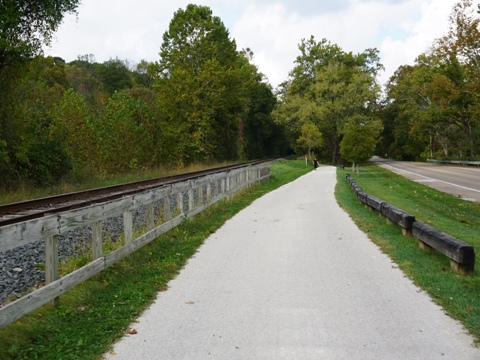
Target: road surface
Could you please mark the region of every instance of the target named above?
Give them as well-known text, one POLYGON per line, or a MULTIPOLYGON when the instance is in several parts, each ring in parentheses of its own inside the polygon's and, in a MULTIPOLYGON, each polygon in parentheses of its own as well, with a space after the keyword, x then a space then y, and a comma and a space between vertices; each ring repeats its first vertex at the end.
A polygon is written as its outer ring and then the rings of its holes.
POLYGON ((466 200, 480 202, 480 168, 453 166, 442 165, 430 163, 399 161, 384 159, 375 156, 371 161, 389 170, 412 180, 433 188, 440 191, 445 192, 466 200))
POLYGON ((138 334, 124 336, 104 358, 109 360, 152 359, 385 359, 458 359, 467 360, 480 359, 480 350, 472 345, 473 340, 459 323, 451 319, 403 274, 400 269, 360 231, 335 201, 336 168, 324 166, 264 196, 229 220, 215 233, 210 236, 177 277, 169 283, 169 289, 159 293, 155 303, 131 326, 138 334))

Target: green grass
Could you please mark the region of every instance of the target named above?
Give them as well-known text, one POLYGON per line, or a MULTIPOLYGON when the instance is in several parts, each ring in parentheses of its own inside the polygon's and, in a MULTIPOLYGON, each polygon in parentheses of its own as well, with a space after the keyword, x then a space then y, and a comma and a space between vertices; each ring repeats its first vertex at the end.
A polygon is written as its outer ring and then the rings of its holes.
POLYGON ((10 325, 0 330, 0 359, 99 359, 110 347, 112 343, 126 332, 130 323, 154 300, 158 291, 165 290, 168 282, 178 274, 186 262, 209 235, 213 233, 226 221, 254 200, 312 170, 301 161, 281 161, 272 165, 270 179, 241 192, 230 201, 219 203, 152 242, 128 258, 123 260, 96 276, 61 296, 59 308, 44 306, 10 325))
POLYGON ((427 223, 451 235, 472 245, 477 250, 476 269, 472 275, 458 275, 450 269, 449 258, 436 252, 426 252, 418 248, 418 240, 402 236, 400 227, 395 225, 387 225, 385 220, 379 217, 377 213, 368 210, 358 202, 345 176, 348 171, 339 169, 337 173, 338 181, 335 192, 337 200, 362 230, 386 253, 391 257, 415 284, 425 290, 450 316, 461 321, 478 341, 480 340, 480 260, 477 253, 480 247, 480 204, 462 200, 406 179, 380 167, 370 165, 360 169, 360 176, 352 175, 363 191, 388 202, 414 215, 418 221, 427 223))

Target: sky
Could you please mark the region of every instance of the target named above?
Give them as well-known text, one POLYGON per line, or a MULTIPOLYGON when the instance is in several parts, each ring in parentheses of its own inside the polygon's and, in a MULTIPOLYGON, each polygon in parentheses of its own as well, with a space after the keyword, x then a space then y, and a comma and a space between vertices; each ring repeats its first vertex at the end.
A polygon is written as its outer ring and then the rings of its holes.
POLYGON ((150 62, 160 60, 159 53, 163 35, 167 30, 175 12, 191 3, 207 6, 222 20, 239 50, 249 47, 254 53, 254 63, 267 78, 274 88, 287 79, 289 71, 293 69, 295 58, 299 55, 298 44, 313 35, 318 42, 323 38, 341 47, 344 52, 360 53, 369 48, 378 48, 385 71, 380 74, 379 82, 384 85, 400 65, 413 64, 417 56, 427 51, 436 39, 446 34, 448 29, 448 17, 457 0, 239 0, 201 0, 197 2, 178 0, 82 0, 77 15, 67 15, 56 33, 50 47, 44 49, 45 55, 58 56, 68 62, 77 59, 79 55, 93 54, 97 63, 117 58, 128 61, 133 65, 144 59, 150 62))

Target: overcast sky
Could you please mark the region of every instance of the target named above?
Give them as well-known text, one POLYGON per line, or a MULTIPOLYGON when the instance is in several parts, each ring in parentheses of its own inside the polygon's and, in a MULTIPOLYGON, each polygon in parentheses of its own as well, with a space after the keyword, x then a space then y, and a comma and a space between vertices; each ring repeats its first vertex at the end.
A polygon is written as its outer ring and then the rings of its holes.
POLYGON ((240 49, 249 47, 255 54, 254 62, 274 87, 286 80, 296 58, 299 54, 298 45, 302 38, 309 38, 312 34, 318 41, 324 38, 338 45, 346 52, 360 53, 369 48, 377 48, 380 52, 381 60, 386 69, 379 79, 383 85, 400 65, 412 64, 417 56, 428 49, 435 39, 447 33, 448 17, 456 0, 244 0, 205 0, 197 2, 178 0, 83 0, 78 9, 78 17, 68 15, 57 33, 51 47, 45 49, 46 55, 59 56, 69 62, 76 59, 78 55, 93 54, 98 63, 117 57, 137 64, 140 60, 157 61, 163 34, 167 29, 175 11, 191 3, 209 6, 215 15, 221 18, 240 49))

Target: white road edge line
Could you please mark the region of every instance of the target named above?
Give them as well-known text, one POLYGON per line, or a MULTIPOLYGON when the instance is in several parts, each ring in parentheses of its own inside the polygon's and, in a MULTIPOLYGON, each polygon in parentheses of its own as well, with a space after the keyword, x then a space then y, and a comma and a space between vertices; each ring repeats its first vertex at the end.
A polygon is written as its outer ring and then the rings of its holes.
POLYGON ((411 174, 435 181, 441 182, 446 184, 458 187, 463 189, 480 193, 480 190, 478 190, 462 186, 448 182, 433 178, 429 177, 416 173, 406 170, 396 168, 390 165, 384 164, 382 165, 395 169, 399 171, 403 171, 411 174))

